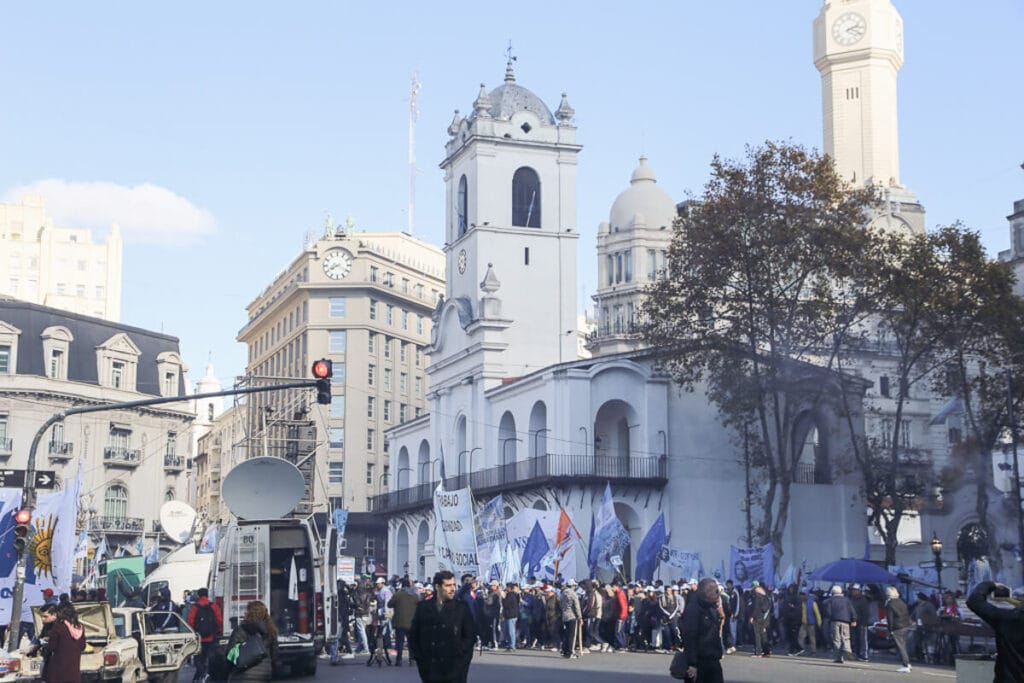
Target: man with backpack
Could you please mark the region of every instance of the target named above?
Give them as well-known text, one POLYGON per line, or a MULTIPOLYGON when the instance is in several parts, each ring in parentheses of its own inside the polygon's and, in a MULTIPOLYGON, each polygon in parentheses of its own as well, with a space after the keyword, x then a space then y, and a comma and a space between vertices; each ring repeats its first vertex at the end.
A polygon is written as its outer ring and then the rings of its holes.
POLYGON ((222 614, 218 606, 210 601, 208 597, 208 589, 204 587, 195 591, 198 598, 189 611, 187 618, 187 624, 200 636, 201 648, 194 660, 195 672, 192 683, 199 683, 205 680, 208 674, 210 662, 214 655, 217 634, 222 631, 223 623, 222 614))

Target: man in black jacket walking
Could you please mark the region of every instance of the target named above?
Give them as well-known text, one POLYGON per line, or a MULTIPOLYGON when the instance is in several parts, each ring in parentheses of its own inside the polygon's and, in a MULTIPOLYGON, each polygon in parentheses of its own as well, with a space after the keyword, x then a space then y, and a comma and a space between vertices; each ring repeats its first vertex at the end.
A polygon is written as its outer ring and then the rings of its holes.
POLYGON ((454 599, 456 587, 454 574, 448 571, 441 571, 434 575, 434 597, 417 603, 409 634, 409 647, 423 683, 466 683, 476 637, 476 628, 468 607, 464 601, 454 599))
POLYGON ((719 592, 716 580, 705 577, 698 586, 696 598, 684 610, 682 622, 683 642, 687 645, 683 651, 686 658, 687 676, 696 683, 724 683, 721 661, 723 651, 721 634, 723 625, 719 609, 719 592))
POLYGON ((850 628, 857 625, 854 609, 848 598, 843 594, 841 585, 834 585, 831 590, 831 597, 826 603, 826 611, 830 622, 831 638, 836 663, 841 663, 845 661, 844 655, 853 656, 850 635, 850 628))
MULTIPOLYGON (((987 581, 978 584, 967 599, 967 606, 979 617, 992 627, 996 635, 996 654, 994 683, 1014 683, 1024 680, 1024 608, 1016 607, 1011 609, 998 607, 990 603, 988 598, 997 589, 997 584, 987 581)), ((1008 595, 1009 591, 1003 587, 1003 592, 1008 595)))

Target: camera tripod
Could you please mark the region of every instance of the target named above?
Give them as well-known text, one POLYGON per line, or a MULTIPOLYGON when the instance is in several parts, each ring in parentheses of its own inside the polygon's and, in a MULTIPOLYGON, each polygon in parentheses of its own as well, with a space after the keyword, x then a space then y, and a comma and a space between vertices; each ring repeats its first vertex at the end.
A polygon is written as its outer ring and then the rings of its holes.
POLYGON ((384 627, 380 625, 374 625, 369 627, 373 630, 372 642, 374 643, 369 657, 367 661, 367 667, 372 666, 375 662, 380 668, 385 661, 389 666, 392 666, 390 655, 384 643, 384 627))

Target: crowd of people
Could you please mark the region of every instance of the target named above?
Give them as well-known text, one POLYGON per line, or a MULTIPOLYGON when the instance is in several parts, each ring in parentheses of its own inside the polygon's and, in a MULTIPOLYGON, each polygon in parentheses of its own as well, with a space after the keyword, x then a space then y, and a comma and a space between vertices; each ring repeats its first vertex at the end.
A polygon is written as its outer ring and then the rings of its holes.
MULTIPOLYGON (((460 578, 455 599, 465 602, 476 626, 481 650, 549 650, 571 659, 579 656, 583 649, 593 652, 643 652, 670 653, 684 649, 684 617, 700 595, 696 578, 642 583, 620 580, 607 581, 562 579, 503 583, 466 574, 460 578)), ((961 619, 956 595, 950 591, 941 597, 918 593, 908 606, 896 589, 856 584, 814 590, 794 584, 776 590, 754 582, 746 591, 730 580, 715 584, 722 653, 732 654, 741 646, 752 648, 754 657, 829 654, 835 662, 870 660, 872 638, 886 639, 884 633, 871 635, 876 623, 887 617, 889 638, 900 660, 899 672, 912 671, 912 661, 934 661, 938 644, 937 629, 927 628, 943 620, 961 619)), ((395 664, 401 665, 406 656, 408 631, 417 601, 433 597, 433 586, 403 578, 363 578, 351 584, 340 583, 338 610, 341 637, 332 654, 332 661, 371 651, 378 641, 385 650, 395 653, 395 664)), ((954 653, 957 647, 956 636, 949 636, 954 653)))

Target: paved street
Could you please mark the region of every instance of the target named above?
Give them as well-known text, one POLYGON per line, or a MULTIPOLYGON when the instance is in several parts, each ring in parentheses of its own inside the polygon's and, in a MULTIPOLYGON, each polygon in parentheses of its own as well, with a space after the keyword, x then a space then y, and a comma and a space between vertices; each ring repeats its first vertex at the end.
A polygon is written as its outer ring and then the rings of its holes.
MULTIPOLYGON (((519 653, 488 652, 476 657, 470 670, 469 681, 480 683, 520 683, 524 681, 570 683, 619 683, 626 680, 640 683, 672 680, 667 673, 671 655, 643 654, 586 654, 581 660, 565 660, 552 652, 523 651, 519 653)), ((743 652, 724 658, 725 680, 729 683, 793 683, 903 681, 955 681, 955 674, 951 668, 917 666, 910 675, 895 673, 897 664, 886 656, 880 662, 835 664, 827 658, 773 656, 767 659, 755 659, 743 652)), ((407 666, 400 667, 367 668, 365 655, 331 668, 323 659, 316 678, 293 678, 294 681, 343 681, 347 683, 413 683, 419 681, 415 669, 407 666)), ((181 683, 191 682, 191 671, 185 671, 180 678, 181 683)))

